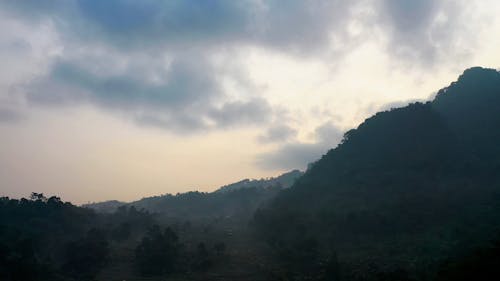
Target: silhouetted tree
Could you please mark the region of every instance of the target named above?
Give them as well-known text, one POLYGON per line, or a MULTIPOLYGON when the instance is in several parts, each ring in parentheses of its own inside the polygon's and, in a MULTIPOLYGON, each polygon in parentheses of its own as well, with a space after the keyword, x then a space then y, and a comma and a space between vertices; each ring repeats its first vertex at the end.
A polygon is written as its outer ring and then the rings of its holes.
POLYGON ((194 264, 193 266, 195 270, 200 271, 204 271, 208 269, 212 264, 212 262, 210 258, 210 255, 205 243, 201 242, 197 245, 196 253, 194 259, 194 264))
POLYGON ((177 260, 179 256, 179 249, 180 247, 177 234, 170 228, 166 228, 163 233, 158 225, 155 225, 150 228, 146 235, 137 247, 135 251, 136 262, 138 266, 140 273, 144 275, 160 275, 172 273, 175 269, 177 260))
POLYGON ((217 255, 220 256, 221 256, 225 253, 226 247, 225 243, 221 242, 219 242, 214 245, 214 250, 215 250, 217 255))
POLYGON ((108 261, 109 251, 109 247, 104 232, 95 228, 88 231, 87 235, 83 238, 68 244, 66 249, 65 262, 63 266, 64 274, 78 280, 92 280, 108 261))

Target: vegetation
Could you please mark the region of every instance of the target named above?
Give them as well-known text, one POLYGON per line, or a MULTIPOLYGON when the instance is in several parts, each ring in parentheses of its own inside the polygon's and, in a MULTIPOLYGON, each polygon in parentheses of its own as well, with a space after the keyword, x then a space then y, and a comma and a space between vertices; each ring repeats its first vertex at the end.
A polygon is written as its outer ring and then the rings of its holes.
POLYGON ((357 128, 346 133, 342 142, 316 162, 289 189, 277 180, 245 181, 226 186, 213 193, 193 192, 147 198, 128 204, 115 201, 78 207, 54 197, 46 198, 43 194, 33 193, 29 199, 0 198, 0 280, 175 280, 342 280, 351 281, 496 280, 500 273, 500 146, 500 73, 490 69, 474 68, 466 71, 458 80, 439 92, 433 101, 413 104, 379 113, 367 120, 357 128))
MULTIPOLYGON (((316 254, 318 262, 330 259, 333 253, 339 260, 343 280, 371 280, 375 278, 405 280, 433 280, 439 264, 458 251, 472 248, 493 238, 500 223, 500 179, 498 175, 500 156, 498 146, 500 139, 497 127, 500 122, 500 74, 494 70, 474 68, 468 70, 454 83, 439 92, 433 102, 411 104, 405 107, 379 113, 368 119, 356 129, 346 133, 343 141, 319 160, 289 189, 282 192, 269 204, 255 214, 255 225, 280 259, 300 264, 314 259, 297 255, 291 250, 311 240, 319 250, 316 254)), ((311 271, 304 270, 297 278, 311 271)))
POLYGON ((182 217, 186 219, 203 219, 217 217, 244 217, 244 219, 251 217, 256 209, 263 203, 272 198, 282 189, 288 188, 304 173, 298 170, 294 170, 273 178, 254 180, 246 179, 238 182, 223 186, 213 192, 193 192, 179 193, 175 195, 168 194, 146 198, 129 203, 122 202, 114 200, 96 203, 86 204, 84 207, 93 209, 102 213, 112 213, 122 206, 130 206, 156 213, 160 213, 166 216, 177 218, 182 217))

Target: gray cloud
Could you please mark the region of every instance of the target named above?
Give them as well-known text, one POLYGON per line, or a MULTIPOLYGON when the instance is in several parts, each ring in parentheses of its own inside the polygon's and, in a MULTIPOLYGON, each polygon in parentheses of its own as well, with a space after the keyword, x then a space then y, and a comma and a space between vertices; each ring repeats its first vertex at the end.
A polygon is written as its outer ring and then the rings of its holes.
POLYGON ((428 0, 413 1, 411 0, 382 0, 382 11, 385 12, 388 19, 393 25, 396 32, 405 33, 410 33, 408 36, 412 34, 419 33, 428 28, 440 6, 442 5, 442 1, 428 0))
POLYGON ((433 61, 448 51, 454 51, 456 46, 454 38, 464 32, 465 25, 461 20, 466 1, 404 0, 378 0, 374 1, 358 0, 351 1, 331 0, 306 1, 296 0, 283 1, 279 0, 258 1, 254 0, 233 1, 229 0, 216 0, 202 1, 184 0, 162 1, 150 0, 138 1, 116 0, 101 1, 97 0, 60 0, 38 1, 3 1, 0 5, 19 14, 23 19, 31 21, 35 18, 42 19, 51 19, 63 37, 84 42, 105 42, 123 50, 138 48, 183 49, 201 45, 205 49, 244 45, 254 45, 277 49, 304 55, 327 49, 344 47, 348 49, 353 47, 350 41, 359 42, 359 38, 349 33, 349 24, 353 23, 362 24, 367 29, 371 30, 378 27, 389 36, 388 48, 397 56, 411 59, 433 61), (355 12, 359 4, 373 8, 377 19, 373 21, 370 14, 355 12), (337 46, 331 46, 332 38, 334 42, 337 46))
POLYGON ((393 109, 405 107, 409 105, 410 104, 420 102, 420 103, 424 103, 427 101, 424 99, 407 99, 409 100, 399 101, 393 102, 385 104, 380 107, 379 106, 375 112, 373 112, 375 110, 371 110, 369 111, 373 111, 368 113, 373 114, 374 114, 377 112, 384 111, 388 111, 393 109))
POLYGON ((210 112, 210 117, 219 125, 223 127, 229 127, 236 124, 261 124, 270 120, 272 110, 269 104, 263 99, 259 98, 256 98, 246 101, 227 102, 220 107, 215 109, 210 112))
POLYGON ((331 145, 332 144, 335 146, 342 139, 343 135, 342 131, 331 122, 326 122, 315 129, 315 133, 317 141, 320 142, 326 143, 331 145))
POLYGON ((311 163, 319 159, 332 146, 322 143, 317 143, 313 144, 305 143, 294 143, 290 144, 287 144, 274 151, 267 155, 259 155, 256 164, 260 167, 264 169, 279 170, 302 169, 302 170, 306 168, 308 163, 311 163))
POLYGON ((160 114, 153 112, 145 112, 136 114, 132 119, 137 125, 148 127, 154 127, 164 129, 178 133, 187 134, 198 133, 209 129, 209 125, 203 120, 203 116, 190 114, 186 114, 181 112, 176 112, 168 114, 160 114))
POLYGON ((443 57, 448 56, 453 53, 456 57, 458 50, 463 50, 463 45, 459 47, 457 37, 466 36, 470 39, 467 43, 471 43, 472 34, 468 33, 463 21, 461 12, 466 8, 466 2, 462 1, 446 1, 424 0, 417 1, 409 0, 380 0, 377 8, 379 17, 379 21, 390 39, 388 46, 389 51, 395 56, 421 64, 430 65, 443 57))
POLYGON ((2 122, 9 123, 16 122, 22 120, 24 117, 24 115, 18 111, 11 108, 5 107, 0 107, 0 123, 2 122))
MULTIPOLYGON (((252 94, 240 93, 239 99, 229 98, 221 82, 221 68, 210 59, 216 51, 236 49, 241 46, 257 46, 303 56, 321 56, 333 49, 349 51, 366 33, 351 35, 348 28, 351 23, 366 25, 374 22, 363 18, 366 14, 355 12, 358 4, 373 6, 377 18, 376 25, 389 35, 389 47, 399 57, 432 61, 442 52, 453 47, 454 25, 458 20, 457 5, 444 1, 379 0, 375 1, 357 0, 353 1, 327 0, 310 1, 292 0, 284 2, 280 0, 259 1, 255 0, 213 0, 203 1, 183 0, 163 1, 149 0, 139 1, 117 0, 56 0, 42 1, 29 0, 25 1, 1 1, 0 6, 7 12, 15 13, 20 20, 36 24, 42 22, 54 27, 64 49, 48 74, 27 86, 27 98, 30 103, 59 105, 86 102, 127 116, 137 124, 184 132, 218 128, 233 128, 238 126, 261 124, 272 121, 275 109, 263 97, 258 95, 256 88, 240 69, 226 71, 225 75, 231 75, 243 87, 252 88, 252 94), (437 23, 436 19, 441 12, 447 15, 446 23, 437 23), (103 49, 102 54, 92 58, 93 49, 103 49), (126 61, 124 69, 120 70, 121 61, 126 61), (439 35, 437 42, 431 35, 439 35), (169 58, 167 63, 163 58, 166 54, 169 58)), ((278 141, 294 133, 284 128, 274 128, 261 137, 261 141, 278 141)), ((370 31, 371 26, 363 26, 370 31)))
POLYGON ((268 128, 266 132, 258 137, 258 141, 262 143, 282 142, 294 137, 297 135, 297 130, 294 129, 289 126, 284 124, 279 124, 281 125, 276 125, 269 128, 268 128))
MULTIPOLYGON (((67 104, 90 103, 108 109, 120 112, 139 125, 153 126, 184 133, 213 129, 260 124, 269 121, 274 111, 265 99, 254 97, 233 101, 224 101, 226 97, 219 85, 216 69, 203 57, 185 55, 187 56, 177 56, 168 64, 168 68, 151 73, 161 77, 154 81, 148 81, 142 72, 142 68, 127 67, 118 74, 109 74, 110 70, 102 72, 104 67, 93 68, 79 61, 60 61, 55 64, 48 75, 27 86, 26 90, 28 101, 35 104, 56 105, 67 104)), ((152 68, 156 67, 153 62, 152 68)))
POLYGON ((235 44, 253 44, 305 53, 324 48, 328 43, 329 35, 333 28, 344 29, 343 21, 347 20, 350 8, 356 1, 336 1, 326 0, 310 1, 290 0, 285 3, 279 0, 260 1, 252 0, 235 1, 229 0, 189 1, 180 0, 166 1, 147 0, 141 1, 114 0, 102 1, 97 0, 37 1, 29 0, 27 1, 6 1, 0 5, 16 12, 27 20, 51 18, 65 36, 87 40, 107 41, 121 49, 140 47, 183 48, 200 44, 205 46, 235 44))
POLYGON ((124 108, 148 108, 183 107, 188 106, 195 102, 206 102, 215 96, 220 92, 210 65, 202 60, 195 58, 176 58, 165 72, 160 74, 166 76, 156 83, 141 80, 141 74, 133 69, 117 75, 109 75, 94 73, 78 64, 70 61, 62 61, 55 64, 50 73, 40 85, 34 85, 29 97, 32 101, 41 102, 59 102, 63 103, 68 100, 85 99, 104 106, 124 108), (54 91, 44 90, 44 86, 56 85, 69 88, 80 89, 73 91, 66 91, 62 93, 54 93, 54 91))
MULTIPOLYGON (((19 19, 37 24, 48 21, 57 31, 65 50, 59 57, 48 74, 25 86, 28 101, 33 104, 68 105, 86 102, 129 116, 136 124, 186 132, 214 128, 231 128, 244 125, 264 124, 273 118, 273 108, 264 98, 255 93, 255 87, 240 69, 222 70, 216 67, 210 58, 215 49, 253 45, 263 46, 299 54, 313 53, 328 48, 332 24, 346 19, 350 5, 343 1, 288 1, 286 5, 277 0, 263 1, 246 0, 242 1, 217 0, 203 1, 161 1, 147 0, 139 2, 122 0, 97 1, 91 0, 53 0, 42 3, 35 1, 8 1, 0 4, 8 10, 17 14, 19 19), (243 88, 253 88, 251 94, 239 93, 240 97, 236 99, 227 97, 221 84, 221 71, 230 76, 243 88), (166 53, 169 57, 168 69, 164 69, 162 58, 166 53), (122 61, 126 61, 125 70, 116 71, 122 61), (151 76, 158 76, 154 82, 150 81, 151 76)), ((342 29, 345 25, 339 24, 335 28, 342 29)))
POLYGON ((268 121, 273 116, 273 109, 264 99, 256 98, 251 100, 245 101, 228 102, 220 106, 209 104, 199 110, 188 111, 175 111, 159 113, 151 112, 146 112, 139 114, 135 117, 135 121, 141 125, 159 127, 186 134, 213 129, 224 129, 239 126, 247 126, 258 125, 268 121))
POLYGON ((297 142, 284 144, 274 151, 264 154, 259 155, 256 160, 257 165, 264 169, 305 169, 309 163, 316 161, 330 149, 335 147, 341 140, 343 135, 342 131, 329 122, 328 122, 315 129, 315 136, 316 142, 310 143, 297 142))

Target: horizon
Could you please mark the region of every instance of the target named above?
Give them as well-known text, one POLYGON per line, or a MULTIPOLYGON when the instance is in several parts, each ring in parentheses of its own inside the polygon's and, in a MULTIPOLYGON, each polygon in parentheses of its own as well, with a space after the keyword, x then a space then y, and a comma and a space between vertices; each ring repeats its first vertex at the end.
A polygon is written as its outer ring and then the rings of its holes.
POLYGON ((448 86, 466 69, 475 66, 498 69, 500 65, 500 19, 500 3, 496 1, 363 1, 296 1, 285 7, 274 2, 249 1, 175 2, 168 4, 152 1, 144 2, 54 1, 43 4, 33 1, 0 3, 0 56, 4 62, 0 70, 0 181, 2 195, 16 198, 28 196, 32 191, 56 196, 76 204, 114 200, 129 202, 151 196, 197 190, 207 192, 240 180, 274 177, 294 169, 305 170, 306 166, 337 145, 346 131, 353 128, 378 111, 432 98, 438 90, 448 86))

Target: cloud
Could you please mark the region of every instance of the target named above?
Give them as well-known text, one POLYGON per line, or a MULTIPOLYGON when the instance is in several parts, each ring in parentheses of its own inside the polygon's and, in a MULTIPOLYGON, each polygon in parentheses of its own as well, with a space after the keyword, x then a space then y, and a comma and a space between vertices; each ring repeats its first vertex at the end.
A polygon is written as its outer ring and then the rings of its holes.
POLYGON ((40 1, 12 1, 0 4, 28 20, 51 18, 67 36, 89 40, 106 41, 121 49, 141 47, 183 48, 193 45, 201 44, 207 46, 233 44, 265 45, 272 48, 286 49, 292 51, 308 52, 322 48, 327 43, 333 27, 343 28, 342 21, 348 19, 349 10, 355 1, 331 1, 327 0, 309 1, 291 0, 284 3, 279 0, 260 1, 254 0, 233 1, 229 0, 186 1, 182 0, 165 1, 147 0, 142 1, 116 0, 101 1, 96 0, 40 1))
POLYGON ((19 121, 23 119, 24 117, 24 115, 18 111, 15 110, 10 108, 4 107, 0 107, 0 123, 10 123, 19 121))
POLYGON ((288 140, 291 138, 295 137, 297 134, 297 130, 294 129, 284 124, 279 124, 281 125, 276 125, 269 128, 268 128, 266 132, 258 137, 258 141, 262 143, 283 142, 288 140))
POLYGON ((202 108, 198 111, 194 110, 189 112, 173 111, 169 115, 167 111, 162 114, 149 111, 137 115, 135 118, 136 123, 142 125, 158 127, 172 130, 181 133, 189 134, 190 133, 210 130, 215 129, 225 129, 234 127, 251 126, 262 124, 268 121, 273 116, 273 110, 269 104, 263 99, 256 98, 251 100, 230 102, 225 103, 221 106, 207 104, 205 108, 202 108))
MULTIPOLYGON (((140 73, 141 69, 126 69, 122 73, 116 74, 93 72, 76 62, 68 61, 56 62, 48 76, 32 89, 29 97, 32 101, 41 102, 58 102, 62 103, 74 99, 87 100, 100 105, 112 107, 135 108, 150 108, 181 107, 187 106, 195 102, 205 102, 220 92, 210 65, 201 59, 193 57, 186 57, 182 58, 176 57, 160 75, 165 76, 155 82, 145 80, 140 73), (46 84, 58 85, 69 88, 75 88, 75 91, 66 91, 62 93, 54 93, 54 91, 44 90, 44 86, 50 86, 46 84)), ((103 68, 97 68, 102 72, 103 68)))
POLYGON ((226 127, 236 124, 261 124, 270 120, 272 110, 269 104, 263 99, 259 98, 255 98, 248 101, 244 101, 228 102, 224 104, 219 108, 217 108, 210 113, 210 116, 219 126, 226 127))
POLYGON ((88 32, 102 40, 110 40, 114 44, 127 44, 123 47, 144 47, 168 44, 184 46, 204 42, 215 42, 222 39, 235 37, 245 31, 250 9, 250 1, 149 1, 127 1, 113 0, 107 1, 89 0, 78 0, 77 5, 83 19, 91 28, 88 32))
POLYGON ((180 50, 199 47, 206 49, 246 46, 258 46, 301 55, 311 55, 338 48, 350 50, 373 32, 354 35, 353 26, 361 27, 361 30, 380 31, 390 38, 386 45, 397 56, 409 59, 433 61, 448 51, 454 51, 457 43, 456 36, 462 36, 467 26, 463 19, 467 1, 431 0, 377 0, 373 1, 361 0, 346 1, 338 0, 322 0, 312 1, 290 0, 285 3, 280 0, 244 0, 240 1, 224 0, 209 0, 205 1, 183 0, 162 1, 152 0, 137 1, 121 0, 62 0, 37 1, 23 1, 4 1, 0 5, 27 21, 38 19, 52 22, 67 40, 108 44, 120 49, 180 50), (366 13, 366 7, 372 8, 373 13, 366 13))
POLYGON ((307 143, 301 142, 287 143, 268 153, 258 155, 256 162, 258 166, 264 169, 280 170, 299 169, 305 169, 309 163, 316 161, 330 149, 334 148, 341 140, 343 135, 342 131, 335 126, 331 122, 327 122, 316 128, 314 133, 316 142, 312 143, 307 143))
MULTIPOLYGON (((28 102, 35 104, 67 105, 83 103, 90 103, 104 110, 125 116, 138 125, 153 126, 184 133, 215 129, 224 129, 275 122, 277 108, 264 97, 234 57, 219 65, 213 57, 221 54, 228 56, 246 47, 255 47, 287 54, 301 58, 334 59, 343 52, 349 52, 367 37, 367 32, 379 28, 389 37, 388 48, 399 58, 432 61, 457 45, 453 43, 460 16, 458 5, 447 1, 378 0, 374 1, 358 0, 351 1, 331 0, 306 1, 256 0, 209 0, 205 1, 183 0, 162 1, 150 0, 139 1, 121 0, 54 0, 42 1, 28 0, 24 1, 4 1, 0 3, 3 13, 15 14, 17 20, 36 26, 46 26, 57 35, 57 55, 51 55, 50 70, 25 85, 28 102), (224 83, 228 79, 238 85, 237 93, 230 93, 224 83), (374 8, 374 13, 359 12, 363 6, 374 8), (353 26, 360 30, 365 32, 352 32, 353 26)), ((264 142, 283 141, 295 133, 282 127, 272 128, 258 139, 264 142)))
POLYGON ((190 134, 202 132, 208 129, 209 125, 204 122, 203 118, 190 114, 177 113, 169 114, 157 114, 149 112, 137 113, 132 119, 135 124, 146 127, 154 127, 163 129, 178 133, 185 134, 190 134))
POLYGON ((389 39, 387 47, 390 53, 400 58, 428 66, 446 57, 456 57, 459 55, 463 56, 464 44, 472 44, 474 36, 467 27, 464 22, 463 10, 467 10, 467 3, 464 1, 450 1, 444 0, 440 1, 430 0, 412 1, 414 0, 380 0, 377 8, 378 12, 379 22, 389 39), (468 40, 464 41, 458 39, 468 37, 468 40))
POLYGON ((92 0, 52 0, 41 3, 37 1, 7 2, 0 3, 7 12, 14 13, 18 20, 35 26, 44 25, 51 26, 57 33, 61 51, 51 65, 48 72, 28 82, 23 85, 28 102, 37 105, 64 106, 88 102, 110 112, 117 112, 140 125, 160 127, 169 130, 185 132, 253 125, 271 121, 274 109, 264 97, 260 96, 252 82, 233 60, 231 66, 217 65, 212 58, 216 53, 231 53, 230 49, 238 49, 242 46, 258 46, 303 55, 328 49, 332 28, 343 28, 342 24, 332 25, 346 19, 350 5, 343 1, 288 1, 286 5, 277 0, 265 1, 246 0, 242 1, 215 0, 203 1, 159 1, 147 0, 138 2, 125 0, 96 1, 92 0), (229 95, 222 82, 228 79, 239 85, 238 93, 229 95), (241 88, 252 90, 245 93, 241 88))
MULTIPOLYGON (((397 101, 384 104, 381 106, 377 108, 376 112, 373 112, 375 110, 371 109, 369 110, 372 111, 372 112, 368 112, 371 114, 375 114, 377 112, 388 111, 392 110, 393 109, 405 107, 411 104, 419 102, 420 103, 424 103, 428 100, 426 99, 409 99, 407 100, 397 101)), ((433 99, 428 99, 431 100, 433 99)))
POLYGON ((393 26, 395 31, 403 33, 408 32, 411 34, 419 33, 427 29, 432 22, 442 3, 442 1, 426 0, 417 1, 405 0, 382 0, 382 11, 387 18, 387 19, 393 26))
MULTIPOLYGON (((270 120, 274 111, 265 99, 258 97, 251 97, 229 101, 218 83, 220 72, 203 56, 187 54, 182 56, 178 55, 167 62, 146 60, 155 71, 145 75, 143 68, 132 58, 133 63, 124 67, 111 67, 99 66, 79 60, 73 61, 57 61, 47 75, 28 85, 25 89, 29 103, 33 104, 56 105, 69 105, 83 103, 88 103, 120 113, 140 125, 153 126, 184 133, 214 129, 261 124, 270 120)), ((99 57, 111 66, 114 61, 109 61, 109 57, 99 57)), ((95 61, 100 59, 88 57, 88 61, 95 61)))

